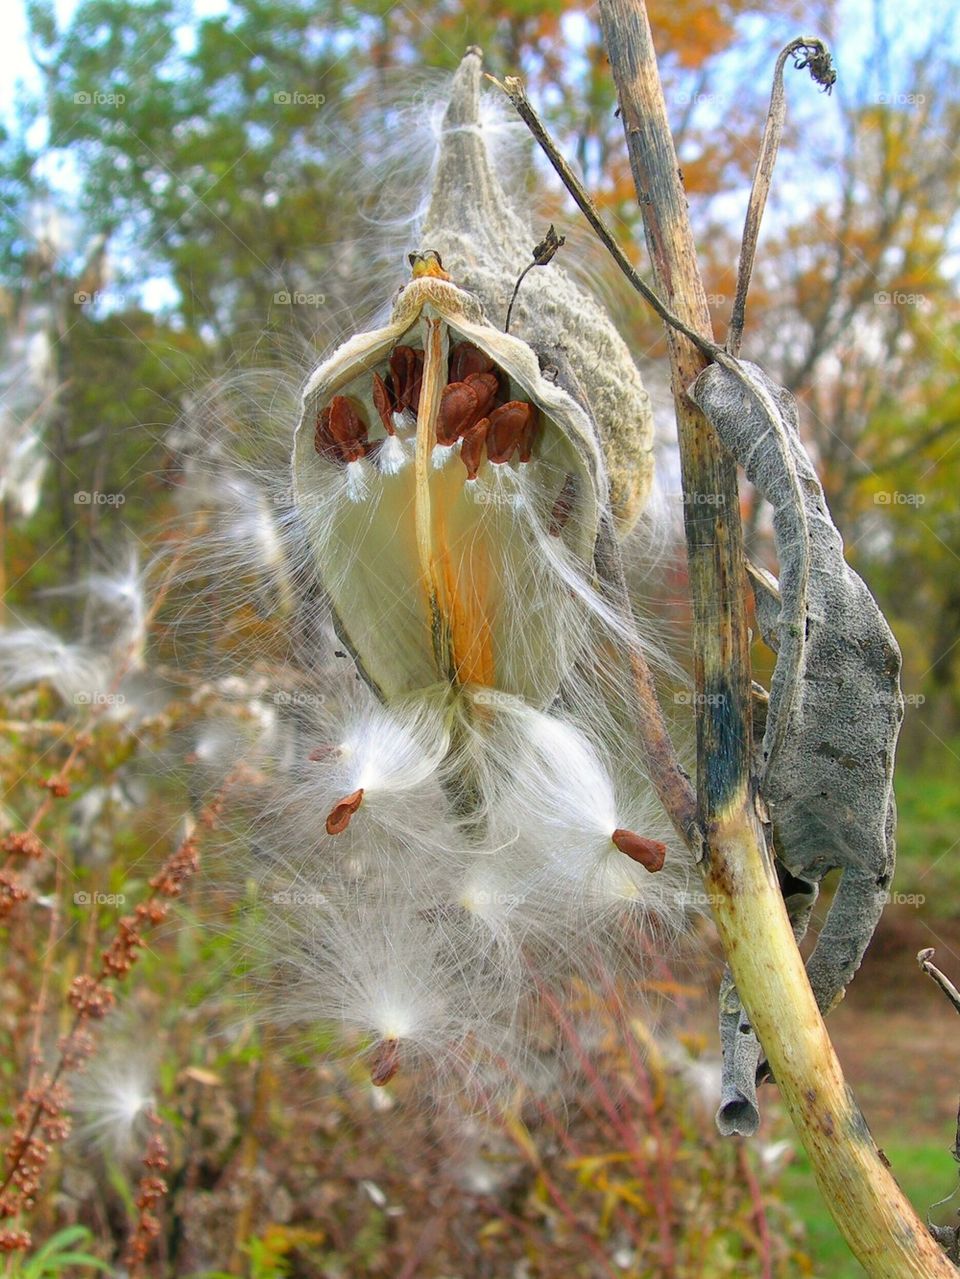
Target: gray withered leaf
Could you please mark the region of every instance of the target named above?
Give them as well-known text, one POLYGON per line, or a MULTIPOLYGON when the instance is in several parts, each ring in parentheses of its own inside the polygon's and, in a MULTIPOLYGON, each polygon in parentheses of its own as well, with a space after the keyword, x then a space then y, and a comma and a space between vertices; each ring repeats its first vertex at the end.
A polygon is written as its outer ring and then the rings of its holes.
MULTIPOLYGON (((760 766, 760 793, 768 808, 785 895, 798 933, 802 935, 821 879, 834 868, 842 871, 837 891, 807 968, 820 1009, 830 1011, 858 968, 887 899, 895 863, 894 753, 903 713, 899 648, 870 591, 845 560, 842 539, 832 520, 816 472, 800 440, 795 400, 754 364, 742 364, 751 385, 716 363, 702 373, 689 392, 754 485, 773 508, 775 542, 780 568, 779 585, 765 574, 754 574, 758 621, 765 641, 777 653, 760 766)), ((736 1034, 737 1013, 728 1000, 725 1010, 728 1038, 736 1034)))

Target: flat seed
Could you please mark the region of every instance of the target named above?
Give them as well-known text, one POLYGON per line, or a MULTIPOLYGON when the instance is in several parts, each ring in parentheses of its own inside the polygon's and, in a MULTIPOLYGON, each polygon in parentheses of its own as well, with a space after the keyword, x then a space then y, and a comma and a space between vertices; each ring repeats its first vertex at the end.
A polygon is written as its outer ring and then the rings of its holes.
POLYGON ((494 365, 493 360, 478 348, 468 342, 464 341, 454 346, 450 352, 449 369, 449 382, 465 381, 469 374, 492 372, 494 365))
POLYGON ((520 401, 511 401, 490 412, 490 425, 487 437, 487 453, 489 461, 494 464, 504 464, 510 461, 515 451, 521 447, 521 460, 529 460, 531 439, 531 419, 536 424, 536 411, 533 405, 520 401), (522 456, 525 448, 526 457, 522 456))
POLYGON ((467 469, 467 477, 468 481, 476 480, 482 460, 483 450, 489 423, 488 418, 484 418, 463 433, 460 457, 467 469))
POLYGON ((394 406, 392 399, 385 383, 378 373, 374 372, 372 398, 387 435, 395 435, 395 429, 393 421, 394 406))
POLYGON ((612 832, 612 841, 619 850, 651 872, 659 871, 664 865, 666 853, 666 845, 658 841, 649 839, 629 830, 620 828, 612 832))
POLYGON ((479 399, 477 390, 467 382, 448 383, 442 390, 437 421, 437 443, 446 447, 452 446, 462 434, 482 416, 479 410, 479 399))
POLYGON ((364 796, 364 790, 360 788, 338 802, 329 813, 326 820, 325 827, 328 834, 335 835, 342 833, 348 826, 352 817, 360 807, 364 796))
POLYGON ((379 1041, 374 1047, 370 1073, 371 1082, 374 1086, 383 1087, 393 1079, 399 1068, 399 1041, 395 1038, 388 1038, 379 1041))

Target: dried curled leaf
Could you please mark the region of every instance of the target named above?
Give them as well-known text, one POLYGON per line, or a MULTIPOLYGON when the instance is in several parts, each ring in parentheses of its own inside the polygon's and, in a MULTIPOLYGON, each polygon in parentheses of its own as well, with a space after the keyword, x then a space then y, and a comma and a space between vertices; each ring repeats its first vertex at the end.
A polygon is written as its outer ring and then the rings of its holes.
MULTIPOLYGON (((807 968, 819 1006, 825 1013, 838 1002, 860 964, 888 896, 895 860, 894 751, 904 708, 899 684, 900 656, 896 641, 867 587, 845 561, 842 540, 831 519, 818 478, 799 438, 796 402, 753 364, 742 364, 745 379, 716 364, 702 373, 689 392, 772 509, 781 582, 755 577, 758 620, 765 640, 777 654, 763 743, 760 793, 768 808, 783 887, 796 933, 803 934, 821 879, 834 868, 842 872, 831 908, 807 968)), ((744 1092, 743 1064, 746 1045, 732 1040, 746 1034, 729 998, 721 1017, 729 1076, 737 1074, 736 1091, 744 1092)), ((737 1104, 750 1106, 748 1095, 737 1104)))

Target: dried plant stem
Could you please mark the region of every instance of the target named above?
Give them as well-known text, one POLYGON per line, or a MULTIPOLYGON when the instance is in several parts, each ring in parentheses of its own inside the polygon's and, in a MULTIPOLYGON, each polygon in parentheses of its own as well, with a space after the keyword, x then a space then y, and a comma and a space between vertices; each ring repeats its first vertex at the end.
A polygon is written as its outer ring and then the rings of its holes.
MULTIPOLYGON (((885 1166, 843 1076, 812 993, 793 936, 756 808, 751 770, 751 681, 745 609, 746 590, 736 471, 685 391, 706 363, 699 346, 671 327, 668 333, 685 494, 713 495, 713 502, 685 502, 689 572, 694 614, 694 669, 698 699, 698 809, 707 845, 701 867, 727 958, 746 1011, 772 1065, 783 1098, 807 1150, 823 1196, 847 1242, 870 1275, 883 1279, 956 1275, 885 1166)), ((629 153, 658 291, 682 323, 710 339, 710 321, 667 116, 644 0, 600 0, 601 22, 618 92, 629 153)))
POLYGON ((750 194, 742 238, 736 290, 726 344, 727 351, 734 357, 739 355, 744 325, 746 301, 756 254, 760 225, 768 196, 786 114, 786 101, 783 82, 783 70, 788 57, 806 54, 806 59, 797 62, 798 67, 810 67, 815 79, 829 91, 835 77, 830 61, 830 55, 822 41, 809 37, 800 37, 790 42, 781 52, 775 66, 770 102, 750 194))
POLYGON ((921 950, 917 956, 919 965, 922 971, 932 978, 946 996, 956 1011, 960 1014, 960 993, 951 981, 932 962, 935 955, 935 949, 931 947, 921 950))
POLYGON ((275 1082, 270 1063, 274 1047, 269 1026, 265 1026, 260 1036, 259 1057, 254 1076, 250 1112, 241 1144, 239 1160, 239 1180, 243 1198, 236 1219, 233 1234, 233 1248, 229 1268, 231 1273, 242 1274, 244 1266, 244 1249, 253 1230, 258 1194, 255 1174, 264 1136, 269 1126, 269 1110, 275 1082))
MULTIPOLYGON (((242 763, 230 774, 199 816, 198 828, 184 838, 150 882, 151 892, 132 914, 121 919, 111 942, 103 952, 97 974, 87 973, 73 980, 68 998, 74 1012, 70 1027, 61 1041, 58 1058, 52 1072, 24 1096, 30 1101, 29 1111, 12 1136, 6 1150, 5 1171, 0 1186, 0 1222, 23 1210, 34 1197, 34 1185, 24 1185, 21 1170, 27 1157, 35 1152, 36 1132, 47 1117, 55 1117, 62 1109, 61 1077, 79 1067, 94 1050, 87 1033, 90 1024, 105 1017, 116 1001, 112 987, 133 968, 145 943, 144 934, 167 917, 170 902, 179 897, 185 885, 199 869, 199 845, 203 830, 213 830, 217 825, 229 793, 246 773, 242 763)), ((39 1154, 30 1173, 36 1182, 49 1155, 49 1140, 39 1154)), ((30 1245, 29 1235, 23 1234, 23 1248, 30 1245)))
POLYGON ((62 920, 61 897, 63 886, 63 864, 58 860, 55 873, 55 885, 49 920, 40 981, 36 1000, 33 1007, 33 1029, 28 1060, 27 1090, 34 1089, 37 1074, 43 1063, 42 1043, 43 1025, 47 1007, 50 981, 55 951, 62 920))
POLYGON ((631 160, 658 290, 669 312, 680 319, 684 329, 667 328, 685 494, 688 499, 684 504, 690 584, 694 611, 694 672, 698 697, 698 809, 704 827, 745 796, 749 782, 751 759, 751 689, 743 550, 735 463, 720 450, 710 426, 685 392, 709 361, 700 347, 712 339, 709 311, 699 272, 651 42, 649 48, 650 66, 640 67, 642 30, 650 34, 643 5, 626 4, 600 9, 609 51, 617 80, 631 160), (699 344, 687 339, 687 329, 700 334, 699 344))

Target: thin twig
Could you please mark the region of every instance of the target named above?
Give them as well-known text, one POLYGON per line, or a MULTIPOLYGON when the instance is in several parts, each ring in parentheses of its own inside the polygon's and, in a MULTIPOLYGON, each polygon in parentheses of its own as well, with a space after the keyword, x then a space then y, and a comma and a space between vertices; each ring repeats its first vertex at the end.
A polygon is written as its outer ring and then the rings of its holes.
POLYGON ((522 272, 517 280, 507 311, 504 328, 504 332, 509 333, 513 309, 521 286, 528 273, 536 267, 548 265, 559 250, 565 243, 565 237, 557 235, 555 227, 551 224, 543 240, 534 247, 532 260, 522 272))
POLYGON ((933 979, 947 997, 958 1013, 960 1013, 960 992, 953 984, 932 962, 935 952, 934 948, 925 948, 919 952, 917 957, 920 968, 933 979))
POLYGON ((503 83, 488 73, 486 77, 506 94, 544 152, 593 229, 611 254, 626 277, 662 320, 689 339, 705 355, 713 359, 723 353, 723 348, 705 338, 687 325, 673 313, 636 271, 603 221, 594 203, 552 140, 546 128, 527 98, 522 82, 517 77, 507 77, 503 83))
POLYGON ((829 51, 821 40, 809 36, 792 40, 781 52, 775 66, 770 102, 747 209, 740 251, 736 291, 725 347, 734 358, 739 355, 743 334, 746 300, 754 265, 760 226, 769 192, 786 114, 786 101, 783 82, 784 66, 788 57, 794 56, 796 69, 809 69, 812 77, 829 92, 836 78, 829 51))

